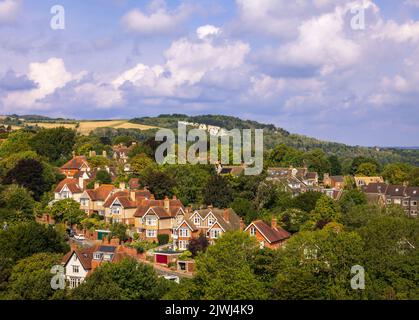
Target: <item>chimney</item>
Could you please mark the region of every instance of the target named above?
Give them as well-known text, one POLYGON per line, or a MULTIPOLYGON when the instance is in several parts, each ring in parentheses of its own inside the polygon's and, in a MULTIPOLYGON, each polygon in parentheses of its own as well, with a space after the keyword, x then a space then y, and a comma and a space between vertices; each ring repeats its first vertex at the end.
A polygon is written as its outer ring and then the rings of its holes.
POLYGON ((240 222, 240 231, 244 231, 245 227, 245 225, 243 220, 241 217, 240 222))
POLYGON ((89 157, 92 157, 93 155, 93 151, 90 150, 89 153, 89 157))
POLYGON ((154 194, 151 194, 150 196, 150 200, 155 200, 155 198, 154 194))
POLYGON ((164 210, 167 212, 171 211, 170 210, 170 201, 168 197, 166 196, 164 199, 164 210))
POLYGON ((230 214, 229 209, 224 209, 223 216, 224 220, 227 222, 229 222, 230 218, 230 214))
POLYGON ((277 220, 274 216, 272 219, 271 226, 273 228, 277 228, 277 220))
POLYGON ((132 201, 136 201, 136 192, 132 190, 130 192, 130 198, 132 201))
POLYGON ((102 152, 102 156, 106 158, 107 158, 107 154, 106 150, 103 150, 102 152))
POLYGON ((126 184, 125 186, 125 182, 120 182, 119 187, 119 189, 124 190, 125 190, 126 184))
POLYGON ((177 198, 174 194, 172 199, 174 200, 177 200, 177 198))
POLYGON ((76 156, 76 152, 74 151, 72 151, 72 154, 73 160, 76 156))
POLYGON ((100 187, 100 183, 99 182, 95 182, 94 185, 94 189, 98 189, 100 187))

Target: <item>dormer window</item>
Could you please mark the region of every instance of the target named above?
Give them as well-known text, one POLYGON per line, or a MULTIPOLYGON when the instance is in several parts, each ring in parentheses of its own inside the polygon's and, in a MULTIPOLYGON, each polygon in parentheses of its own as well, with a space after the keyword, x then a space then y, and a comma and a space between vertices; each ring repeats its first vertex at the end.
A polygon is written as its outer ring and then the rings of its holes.
POLYGON ((195 216, 194 219, 194 223, 196 226, 200 226, 200 218, 197 216, 195 216))
POLYGON ((213 217, 209 217, 208 221, 208 225, 211 226, 215 223, 215 219, 213 217))

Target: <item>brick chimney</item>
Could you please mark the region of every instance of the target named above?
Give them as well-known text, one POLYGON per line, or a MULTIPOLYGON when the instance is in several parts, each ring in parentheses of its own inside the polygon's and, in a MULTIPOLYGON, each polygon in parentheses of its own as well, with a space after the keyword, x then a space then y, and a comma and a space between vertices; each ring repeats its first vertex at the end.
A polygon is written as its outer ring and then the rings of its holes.
POLYGON ((230 218, 230 213, 229 209, 224 209, 223 216, 224 220, 227 222, 229 222, 230 218))
POLYGON ((245 225, 243 220, 241 217, 240 222, 240 231, 243 231, 245 229, 245 225))
POLYGON ((274 216, 272 219, 271 226, 273 228, 277 228, 277 220, 274 216))
POLYGON ((150 196, 150 200, 155 200, 155 198, 154 194, 151 194, 150 196))
POLYGON ((119 187, 119 189, 124 190, 125 190, 126 187, 125 182, 120 182, 119 187))
POLYGON ((136 201, 136 194, 135 190, 131 190, 130 193, 130 197, 131 201, 136 201))
POLYGON ((166 196, 164 199, 164 210, 167 212, 171 211, 170 210, 170 201, 168 197, 166 196))
POLYGON ((94 185, 94 189, 98 189, 100 187, 100 183, 99 182, 95 182, 94 185))

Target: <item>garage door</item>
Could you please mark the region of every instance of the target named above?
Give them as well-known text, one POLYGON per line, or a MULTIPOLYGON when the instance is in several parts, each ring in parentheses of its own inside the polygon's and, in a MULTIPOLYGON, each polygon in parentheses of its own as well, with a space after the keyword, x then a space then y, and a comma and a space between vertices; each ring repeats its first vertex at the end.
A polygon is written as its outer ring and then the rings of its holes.
POLYGON ((162 264, 167 264, 168 262, 168 256, 164 255, 156 255, 156 262, 162 264))

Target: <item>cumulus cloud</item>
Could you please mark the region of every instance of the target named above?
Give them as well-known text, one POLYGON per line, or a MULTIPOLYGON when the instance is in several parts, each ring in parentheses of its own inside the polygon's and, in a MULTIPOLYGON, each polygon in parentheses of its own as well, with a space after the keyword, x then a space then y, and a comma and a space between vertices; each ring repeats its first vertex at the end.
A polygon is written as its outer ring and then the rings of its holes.
POLYGON ((150 4, 148 12, 145 12, 138 9, 134 9, 128 12, 121 20, 123 25, 127 30, 140 35, 163 35, 172 34, 178 31, 183 22, 189 17, 193 10, 189 5, 182 4, 174 10, 169 10, 167 7, 165 2, 161 0, 155 1, 150 4))
POLYGON ((49 58, 46 62, 32 63, 29 66, 29 71, 26 77, 32 82, 37 84, 37 86, 28 90, 16 92, 10 92, 2 99, 2 103, 7 110, 18 109, 29 109, 41 104, 40 100, 55 92, 55 90, 63 87, 68 83, 73 80, 80 78, 81 74, 75 76, 66 70, 63 60, 58 58, 49 58))
POLYGON ((221 31, 221 29, 216 27, 212 25, 204 25, 206 26, 202 26, 197 29, 197 35, 199 39, 203 40, 209 38, 214 37, 219 35, 221 31))

